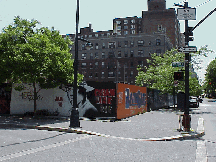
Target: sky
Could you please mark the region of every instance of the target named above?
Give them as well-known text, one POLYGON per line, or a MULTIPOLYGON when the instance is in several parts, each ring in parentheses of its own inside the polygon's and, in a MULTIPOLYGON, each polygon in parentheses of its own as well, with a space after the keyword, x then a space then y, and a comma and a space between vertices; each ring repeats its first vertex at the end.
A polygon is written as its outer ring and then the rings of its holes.
MULTIPOLYGON (((77 0, 0 0, 0 29, 1 29, 10 24, 13 23, 14 16, 19 16, 24 19, 33 19, 37 20, 41 22, 42 26, 50 28, 50 30, 53 25, 55 29, 60 31, 60 34, 74 34, 75 32, 76 14, 77 0)), ((119 0, 111 0, 107 1, 103 0, 80 0, 80 7, 79 28, 88 27, 90 22, 94 31, 101 31, 112 30, 112 22, 115 18, 136 16, 141 17, 143 11, 147 11, 147 0, 135 0, 131 1, 119 0)), ((215 27, 216 11, 198 27, 194 31, 194 41, 189 43, 190 46, 197 46, 198 50, 201 46, 208 45, 209 49, 216 51, 215 36, 216 38, 215 27)), ((201 20, 210 12, 216 7, 216 0, 187 0, 190 7, 196 7, 196 20, 189 20, 189 26, 194 27, 201 20)), ((198 76, 203 80, 204 79, 205 69, 210 62, 216 57, 214 53, 210 53, 208 57, 199 57, 202 62, 201 66, 204 68, 201 70, 197 71, 198 76)), ((166 0, 166 8, 176 8, 173 3, 178 3, 183 5, 183 1, 173 0, 166 0)), ((181 32, 184 32, 184 21, 180 19, 181 32)))

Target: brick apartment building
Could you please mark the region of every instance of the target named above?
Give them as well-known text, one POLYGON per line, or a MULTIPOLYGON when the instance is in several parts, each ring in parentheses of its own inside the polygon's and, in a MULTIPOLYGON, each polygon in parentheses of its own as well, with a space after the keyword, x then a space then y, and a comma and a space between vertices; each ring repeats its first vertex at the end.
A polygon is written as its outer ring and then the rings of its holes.
MULTIPOLYGON (((89 27, 81 28, 78 37, 81 38, 86 39, 94 45, 90 50, 86 50, 85 46, 85 42, 79 41, 78 45, 79 63, 78 71, 84 75, 84 81, 111 81, 131 84, 135 84, 135 77, 138 73, 136 65, 147 66, 147 59, 151 58, 151 54, 154 53, 161 54, 172 48, 181 46, 180 26, 174 9, 166 9, 166 4, 165 0, 148 0, 148 11, 142 11, 142 17, 136 17, 117 18, 113 20, 113 30, 92 32, 94 31, 89 23, 89 27)), ((74 41, 75 35, 70 33, 68 36, 74 41)), ((73 46, 71 52, 75 55, 75 49, 73 46)), ((63 35, 64 38, 67 35, 63 35)))

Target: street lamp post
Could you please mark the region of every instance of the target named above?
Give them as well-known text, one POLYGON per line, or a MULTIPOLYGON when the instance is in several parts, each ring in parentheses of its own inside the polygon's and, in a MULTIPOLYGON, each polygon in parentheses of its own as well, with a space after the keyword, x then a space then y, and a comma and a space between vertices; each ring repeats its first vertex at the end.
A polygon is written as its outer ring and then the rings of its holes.
POLYGON ((89 51, 92 45, 88 40, 78 38, 78 33, 79 17, 79 0, 77 0, 77 4, 76 17, 76 28, 75 45, 75 50, 74 67, 74 75, 73 92, 73 105, 70 118, 70 126, 68 127, 80 127, 79 116, 79 114, 77 102, 77 81, 78 65, 78 40, 80 40, 86 42, 87 42, 86 50, 87 49, 89 51))
POLYGON ((77 79, 78 63, 78 32, 79 16, 79 0, 77 0, 77 4, 76 17, 76 28, 75 45, 75 51, 74 68, 74 75, 73 92, 73 105, 70 118, 70 126, 68 127, 80 127, 79 116, 79 114, 77 102, 77 79))

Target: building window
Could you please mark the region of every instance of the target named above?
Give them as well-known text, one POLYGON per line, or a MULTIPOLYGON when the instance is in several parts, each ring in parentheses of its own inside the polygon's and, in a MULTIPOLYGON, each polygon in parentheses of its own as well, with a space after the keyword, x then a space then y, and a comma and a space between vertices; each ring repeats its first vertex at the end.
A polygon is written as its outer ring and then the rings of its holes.
POLYGON ((130 46, 133 47, 134 47, 134 43, 135 42, 131 41, 130 46))
POLYGON ((141 24, 141 20, 139 20, 139 24, 141 24))
POLYGON ((85 50, 85 44, 82 44, 82 46, 81 50, 85 50))
POLYGON ((105 59, 105 54, 106 53, 102 52, 102 59, 105 59))
POLYGON ((95 37, 98 37, 98 34, 95 34, 95 37))
POLYGON ((121 30, 121 26, 117 26, 117 30, 121 30))
POLYGON ((102 68, 106 67, 105 66, 105 62, 102 62, 102 68))
POLYGON ((137 44, 138 42, 138 46, 143 46, 144 45, 144 41, 142 40, 138 40, 137 44))
POLYGON ((121 31, 117 31, 117 35, 121 35, 121 31))
POLYGON ((109 42, 108 44, 109 48, 115 48, 115 42, 109 42))
POLYGON ((102 49, 105 49, 105 43, 102 44, 102 49))
POLYGON ((101 78, 104 78, 105 76, 103 71, 101 74, 101 78))
POLYGON ((87 35, 85 35, 85 38, 87 38, 87 35))
POLYGON ((131 29, 135 29, 135 25, 131 25, 131 29))
POLYGON ((121 43, 122 42, 118 41, 118 47, 121 47, 121 43))
POLYGON ((138 65, 143 66, 143 61, 140 61, 139 59, 138 64, 138 65))
POLYGON ((134 65, 132 61, 130 65, 132 67, 134 67, 134 65))
POLYGON ((87 54, 85 53, 83 53, 82 56, 81 60, 82 58, 82 60, 86 59, 87 54))
POLYGON ((156 39, 156 46, 159 46, 161 44, 161 40, 160 39, 156 39))
POLYGON ((158 57, 161 53, 161 49, 157 49, 156 52, 156 53, 158 57))
POLYGON ((124 29, 128 29, 128 26, 124 26, 124 29))
POLYGON ((128 20, 124 20, 124 24, 128 24, 128 20))
POLYGON ((134 55, 134 51, 131 51, 130 56, 131 57, 135 56, 134 55))
POLYGON ((128 45, 128 41, 124 41, 125 47, 129 46, 128 45))
POLYGON ((90 69, 93 69, 93 63, 90 63, 90 69))
POLYGON ((108 77, 114 77, 114 72, 108 72, 108 77))
POLYGON ((124 53, 126 58, 127 56, 128 58, 128 52, 126 51, 124 53))
POLYGON ((93 53, 90 54, 90 59, 93 59, 93 53))
POLYGON ((151 41, 149 41, 149 45, 151 45, 151 41))
POLYGON ((81 68, 86 68, 86 63, 82 63, 81 66, 81 68))
POLYGON ((114 58, 115 56, 114 52, 109 52, 108 54, 108 58, 114 58))
POLYGON ((133 72, 132 70, 130 76, 132 77, 133 76, 133 72))
POLYGON ((135 19, 133 19, 132 18, 131 23, 135 23, 135 19))
POLYGON ((97 51, 95 54, 95 59, 98 59, 99 58, 98 53, 97 51))
POLYGON ((144 55, 143 50, 138 50, 138 57, 144 57, 144 55))
POLYGON ((128 33, 128 31, 124 31, 124 35, 127 35, 128 33))
POLYGON ((104 36, 104 33, 102 33, 101 36, 104 36))
POLYGON ((119 26, 121 23, 121 21, 116 21, 116 22, 119 26))
POLYGON ((118 51, 118 57, 121 58, 121 51, 118 51))
POLYGON ((110 35, 110 33, 107 33, 107 37, 111 36, 110 35))
POLYGON ((158 31, 161 31, 162 29, 162 25, 158 25, 158 31))
POLYGON ((98 49, 98 43, 95 44, 95 49, 98 49))
POLYGON ((95 68, 98 68, 98 62, 95 62, 95 68))
POLYGON ((97 79, 98 76, 98 72, 95 72, 95 76, 97 79))
POLYGON ((89 38, 93 37, 91 36, 93 35, 89 35, 89 38))
POLYGON ((92 78, 92 73, 90 73, 89 76, 89 78, 92 78))
POLYGON ((135 34, 135 30, 132 30, 131 33, 134 34, 135 34))

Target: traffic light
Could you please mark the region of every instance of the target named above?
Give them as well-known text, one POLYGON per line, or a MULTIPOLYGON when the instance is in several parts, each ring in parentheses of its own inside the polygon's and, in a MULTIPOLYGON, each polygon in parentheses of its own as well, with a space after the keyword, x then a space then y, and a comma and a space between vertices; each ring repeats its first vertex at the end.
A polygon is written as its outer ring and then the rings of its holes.
POLYGON ((189 36, 193 36, 193 30, 192 32, 193 27, 188 27, 187 35, 188 34, 187 36, 185 32, 184 33, 185 37, 188 37, 188 41, 193 41, 194 39, 195 38, 189 36))
POLYGON ((179 80, 180 81, 184 79, 184 72, 174 72, 174 80, 179 80))
POLYGON ((192 37, 189 36, 193 36, 193 30, 192 32, 193 27, 188 27, 188 41, 193 41, 195 39, 192 37))

